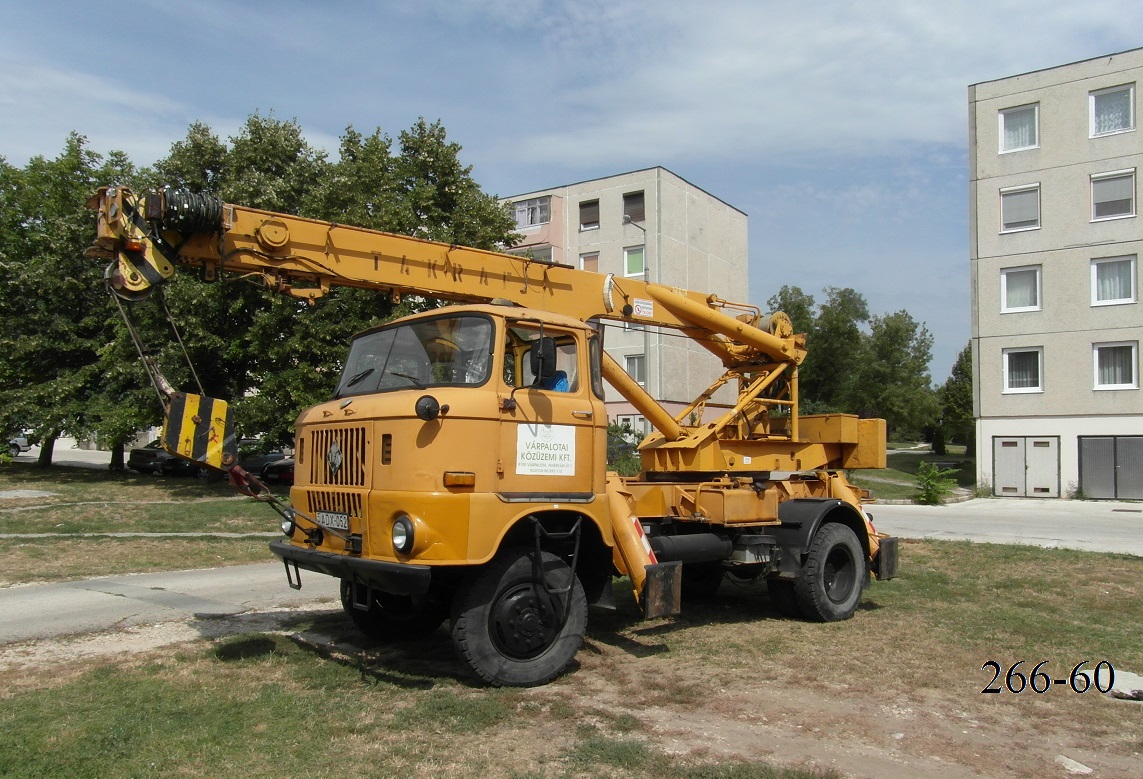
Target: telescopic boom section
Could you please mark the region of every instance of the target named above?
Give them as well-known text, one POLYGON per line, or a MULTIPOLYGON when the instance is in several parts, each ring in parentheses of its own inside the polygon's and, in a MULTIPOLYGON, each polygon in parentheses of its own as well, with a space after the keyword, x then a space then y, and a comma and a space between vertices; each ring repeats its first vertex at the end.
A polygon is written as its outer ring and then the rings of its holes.
MULTIPOLYGON (((858 437, 856 422, 797 422, 796 369, 806 355, 804 336, 793 334, 787 317, 781 313, 765 318, 754 307, 728 303, 715 296, 575 269, 569 266, 227 204, 210 196, 169 189, 137 195, 123 187, 101 188, 87 204, 98 213, 98 237, 86 256, 110 260, 107 278, 113 292, 125 299, 144 298, 173 276, 177 263, 199 268, 204 280, 215 280, 224 273, 259 277, 269 289, 312 302, 337 285, 383 291, 396 301, 407 294, 475 304, 501 300, 586 321, 598 318, 678 329, 720 358, 727 372, 711 389, 736 382, 741 401, 717 422, 693 428, 669 413, 612 363, 607 366, 607 379, 660 431, 643 444, 644 465, 676 471, 677 456, 648 454, 648 449, 677 444, 692 447, 718 441, 703 464, 713 470, 759 470, 751 458, 777 441, 791 442, 810 429, 815 454, 798 449, 767 460, 766 468, 803 470, 868 460, 844 455, 835 445, 826 453, 819 445, 843 443, 848 449, 877 437, 874 429, 858 437), (732 440, 750 441, 747 452, 723 451, 732 440)), ((690 409, 702 410, 708 398, 700 398, 690 409)))

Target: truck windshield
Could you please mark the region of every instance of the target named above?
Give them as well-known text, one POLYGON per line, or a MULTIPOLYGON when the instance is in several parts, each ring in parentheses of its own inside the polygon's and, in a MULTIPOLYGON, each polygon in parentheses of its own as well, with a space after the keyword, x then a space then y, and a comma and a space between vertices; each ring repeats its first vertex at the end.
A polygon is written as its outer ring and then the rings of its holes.
POLYGON ((493 328, 490 320, 479 316, 466 315, 439 318, 400 324, 363 334, 353 341, 335 397, 344 397, 392 390, 447 385, 479 385, 487 381, 490 372, 493 328))

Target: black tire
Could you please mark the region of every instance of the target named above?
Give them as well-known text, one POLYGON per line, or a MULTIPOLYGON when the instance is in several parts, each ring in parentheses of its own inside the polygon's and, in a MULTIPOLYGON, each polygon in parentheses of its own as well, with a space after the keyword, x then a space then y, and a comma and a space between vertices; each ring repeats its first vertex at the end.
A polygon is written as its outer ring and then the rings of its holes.
POLYGON ((534 686, 546 683, 564 671, 581 646, 587 622, 586 598, 581 584, 564 561, 551 553, 542 552, 540 563, 544 580, 551 590, 572 589, 566 594, 549 596, 543 583, 534 581, 534 550, 506 549, 486 566, 455 598, 452 625, 452 637, 457 654, 481 679, 495 686, 534 686))
POLYGON ((795 591, 798 605, 806 618, 812 621, 825 622, 843 621, 852 617, 860 601, 868 576, 868 569, 861 545, 853 531, 845 525, 830 523, 819 528, 811 543, 802 568, 795 580, 795 591))
POLYGON ((362 610, 354 607, 350 599, 351 587, 350 581, 342 580, 340 593, 342 608, 359 631, 369 638, 375 640, 409 640, 423 638, 435 632, 448 616, 448 604, 425 596, 409 596, 395 595, 372 589, 369 610, 362 610))
POLYGON ((12 445, 9 450, 10 453, 13 458, 17 457, 21 452, 20 446, 12 445))
POLYGON ((684 599, 706 599, 713 598, 717 593, 723 581, 725 571, 721 564, 717 562, 711 563, 692 563, 683 565, 682 570, 681 594, 684 599))
POLYGON ((771 602, 781 616, 792 619, 801 619, 805 617, 797 600, 794 581, 784 580, 773 579, 767 581, 767 587, 771 602))

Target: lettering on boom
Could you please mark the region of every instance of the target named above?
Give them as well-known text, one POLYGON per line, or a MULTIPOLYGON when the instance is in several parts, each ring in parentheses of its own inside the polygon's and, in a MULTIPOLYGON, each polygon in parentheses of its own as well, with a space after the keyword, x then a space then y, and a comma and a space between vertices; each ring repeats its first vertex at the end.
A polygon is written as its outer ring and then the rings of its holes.
POLYGON ((574 476, 576 467, 575 446, 575 427, 566 425, 518 424, 516 473, 522 475, 563 476, 574 476))

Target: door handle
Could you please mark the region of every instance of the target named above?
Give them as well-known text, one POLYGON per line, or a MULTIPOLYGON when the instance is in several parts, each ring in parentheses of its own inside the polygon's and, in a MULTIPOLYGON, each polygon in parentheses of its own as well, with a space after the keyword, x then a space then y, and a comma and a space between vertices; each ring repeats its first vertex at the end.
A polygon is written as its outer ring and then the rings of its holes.
POLYGON ((577 410, 571 412, 573 416, 583 419, 589 419, 593 418, 593 411, 583 411, 577 410))

